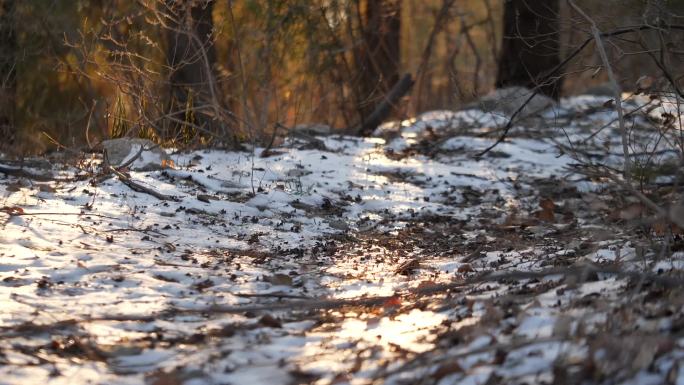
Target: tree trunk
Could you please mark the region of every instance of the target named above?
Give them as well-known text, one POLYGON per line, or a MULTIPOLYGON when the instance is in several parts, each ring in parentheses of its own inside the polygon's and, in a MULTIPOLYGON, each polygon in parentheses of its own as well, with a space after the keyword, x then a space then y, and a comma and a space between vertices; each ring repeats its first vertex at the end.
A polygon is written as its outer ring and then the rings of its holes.
POLYGON ((16 64, 17 38, 14 19, 15 19, 16 5, 14 0, 0 0, 0 149, 9 149, 15 140, 16 134, 15 110, 16 86, 16 64))
POLYGON ((540 92, 555 99, 559 98, 563 79, 559 76, 555 76, 550 79, 544 79, 550 70, 560 63, 559 6, 559 0, 506 0, 504 7, 503 26, 503 37, 496 84, 497 88, 512 86, 524 86, 532 89, 537 87, 540 92))
POLYGON ((355 131, 356 134, 365 135, 374 131, 390 114, 394 105, 412 88, 414 82, 410 74, 405 74, 400 81, 397 82, 392 89, 390 89, 385 98, 355 131))
POLYGON ((387 94, 399 80, 400 50, 401 6, 401 0, 366 0, 364 10, 365 20, 362 24, 363 44, 359 49, 356 56, 357 70, 359 75, 358 80, 359 97, 358 106, 361 116, 362 124, 385 98, 387 94))
POLYGON ((213 72, 216 56, 213 40, 213 23, 212 16, 214 4, 213 0, 196 1, 190 0, 166 0, 166 5, 175 18, 167 32, 167 60, 170 67, 171 105, 171 112, 175 118, 203 127, 214 132, 216 124, 216 117, 211 106, 217 107, 215 78, 213 72))

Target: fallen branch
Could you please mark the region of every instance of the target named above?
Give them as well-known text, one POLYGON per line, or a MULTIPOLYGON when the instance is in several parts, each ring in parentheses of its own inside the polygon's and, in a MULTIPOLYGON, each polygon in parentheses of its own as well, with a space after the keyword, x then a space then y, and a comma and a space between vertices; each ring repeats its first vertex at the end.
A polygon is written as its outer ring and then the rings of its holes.
POLYGON ((180 200, 176 197, 160 193, 150 188, 144 186, 134 181, 124 174, 116 169, 110 166, 110 171, 119 178, 119 180, 132 189, 132 190, 150 195, 160 200, 169 201, 178 201, 180 200))
POLYGON ((607 176, 618 185, 624 188, 640 200, 643 204, 654 212, 660 218, 662 218, 674 224, 683 229, 684 229, 684 218, 678 215, 681 209, 677 207, 667 210, 659 206, 649 198, 626 181, 621 180, 612 174, 608 174, 607 176))
MULTIPOLYGON (((303 140, 309 143, 307 146, 311 148, 317 149, 323 151, 329 151, 329 150, 323 141, 319 139, 312 135, 305 133, 304 131, 292 129, 288 129, 288 134, 293 137, 303 140)), ((288 128, 283 125, 280 126, 286 129, 288 128)))
POLYGON ((0 165, 0 173, 10 176, 25 178, 33 180, 43 182, 54 181, 57 179, 51 176, 39 174, 34 174, 25 170, 21 168, 8 167, 0 165))
MULTIPOLYGON (((109 163, 108 155, 106 150, 103 151, 104 157, 103 163, 104 165, 104 171, 102 174, 95 177, 91 179, 90 184, 94 186, 112 177, 113 176, 112 167, 109 163)), ((115 168, 117 171, 121 171, 135 162, 141 155, 143 151, 153 149, 159 146, 159 145, 150 148, 146 148, 141 143, 140 148, 136 154, 128 160, 119 166, 115 168)))
POLYGON ((73 215, 80 216, 90 216, 103 218, 110 219, 118 219, 118 218, 95 213, 85 212, 74 213, 54 212, 26 212, 19 207, 13 207, 5 206, 0 208, 0 212, 4 212, 11 216, 69 216, 73 215))
POLYGON ((396 104, 412 87, 414 83, 411 74, 405 74, 403 78, 398 81, 387 94, 384 99, 366 119, 356 128, 354 130, 357 134, 362 136, 370 133, 378 127, 389 115, 392 109, 396 104))

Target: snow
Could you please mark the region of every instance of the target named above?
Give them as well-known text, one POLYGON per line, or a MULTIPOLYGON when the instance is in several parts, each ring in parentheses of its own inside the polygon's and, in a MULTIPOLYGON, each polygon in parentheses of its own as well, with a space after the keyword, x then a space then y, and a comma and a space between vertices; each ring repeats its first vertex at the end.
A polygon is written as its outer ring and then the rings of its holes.
MULTIPOLYGON (((597 135, 586 145, 617 143, 613 112, 602 110, 603 98, 584 96, 563 100, 552 116, 557 125, 535 136, 522 128, 484 157, 475 157, 495 139, 477 136, 506 124, 506 117, 477 110, 428 112, 414 119, 381 126, 378 136, 393 130, 394 138, 319 137, 329 151, 299 149, 295 139, 276 149, 278 155, 261 158, 262 148, 249 153, 208 150, 169 154, 176 168, 154 171, 131 171, 130 178, 177 201, 166 201, 132 190, 113 177, 94 186, 74 168, 58 173, 65 180, 52 183, 48 189, 10 177, 0 180, 1 207, 23 209, 23 216, 0 210, 0 338, 7 342, 0 349, 0 383, 142 384, 160 373, 175 373, 186 384, 289 384, 305 373, 312 383, 365 384, 380 377, 389 384, 409 381, 420 373, 410 360, 438 348, 447 356, 454 353, 464 371, 444 376, 438 383, 482 384, 494 374, 520 382, 552 381, 554 363, 571 356, 580 361, 588 356, 581 340, 560 340, 558 323, 571 319, 568 331, 600 329, 610 316, 608 307, 596 311, 567 305, 591 297, 615 299, 627 284, 610 274, 588 282, 567 282, 560 274, 537 280, 523 279, 478 283, 452 292, 440 306, 404 294, 423 285, 462 281, 490 271, 540 271, 551 261, 576 258, 597 264, 637 261, 634 245, 617 235, 576 257, 574 248, 550 238, 562 229, 586 225, 587 236, 592 235, 593 218, 577 218, 575 223, 550 224, 534 219, 545 189, 572 186, 578 193, 603 191, 604 182, 584 180, 573 171, 574 159, 557 146, 586 137, 586 127, 609 124, 604 136, 597 135), (277 304, 320 299, 357 299, 377 296, 391 298, 379 306, 334 308, 324 312, 282 310, 277 304), (431 252, 427 243, 412 247, 399 235, 417 228, 437 241, 453 241, 454 249, 431 252), (496 344, 513 344, 530 341, 511 349, 500 364, 493 363, 496 344), (446 138, 423 152, 410 152, 435 133, 446 138), (222 306, 260 306, 271 310, 214 312, 222 306), (582 120, 562 123, 569 113, 598 108, 582 120), (415 258, 419 264, 405 275, 395 269, 415 258), (457 232, 441 233, 443 223, 460 224, 457 232), (443 346, 445 333, 455 333, 454 346, 443 346), (477 227, 490 220, 498 235, 477 227), (524 293, 507 306, 506 298, 517 290, 524 293), (478 243, 488 248, 468 257, 478 243), (525 246, 516 245, 515 236, 524 240, 525 246)), ((652 271, 682 269, 682 253, 655 265, 652 271)), ((653 373, 639 372, 632 383, 656 382, 653 373)), ((654 324, 659 332, 672 323, 668 320, 654 324)), ((619 166, 619 155, 604 159, 619 166)))

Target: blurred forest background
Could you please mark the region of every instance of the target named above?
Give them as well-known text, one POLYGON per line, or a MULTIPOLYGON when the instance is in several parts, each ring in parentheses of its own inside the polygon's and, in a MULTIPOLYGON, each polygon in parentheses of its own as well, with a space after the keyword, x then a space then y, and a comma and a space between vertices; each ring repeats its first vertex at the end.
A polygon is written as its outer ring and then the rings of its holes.
MULTIPOLYGON (((563 58, 591 35, 590 23, 564 1, 527 0, 189 0, 0 0, 0 147, 13 154, 39 153, 52 149, 93 146, 102 139, 127 135, 145 137, 170 146, 234 145, 240 142, 268 143, 275 130, 308 123, 328 124, 341 132, 368 133, 358 129, 403 75, 410 74, 414 82, 409 92, 393 104, 391 118, 405 118, 427 110, 459 108, 494 89, 501 66, 516 61, 515 53, 501 45, 512 36, 504 32, 505 8, 519 6, 542 7, 556 14, 558 38, 540 31, 539 38, 557 42, 558 57, 563 58)), ((630 0, 576 0, 576 4, 592 17, 601 31, 650 23, 662 27, 607 39, 607 52, 623 87, 629 91, 641 75, 662 76, 662 65, 681 69, 684 33, 666 31, 684 12, 684 1, 630 0)), ((576 94, 607 81, 594 43, 563 67, 562 95, 576 94)))

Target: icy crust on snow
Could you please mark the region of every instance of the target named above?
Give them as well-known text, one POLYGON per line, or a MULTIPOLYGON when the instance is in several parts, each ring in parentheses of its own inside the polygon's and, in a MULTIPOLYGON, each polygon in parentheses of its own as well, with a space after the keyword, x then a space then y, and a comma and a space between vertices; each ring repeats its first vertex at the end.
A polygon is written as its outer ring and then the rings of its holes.
MULTIPOLYGON (((616 114, 603 107, 606 98, 585 96, 565 100, 546 115, 553 123, 539 131, 516 126, 511 137, 482 158, 473 157, 494 142, 478 135, 506 125, 507 117, 478 110, 428 112, 414 119, 382 126, 377 134, 394 133, 384 138, 320 137, 328 151, 297 149, 296 141, 274 151, 275 155, 261 158, 262 148, 251 152, 199 151, 171 156, 175 169, 129 173, 134 181, 176 199, 168 202, 132 190, 113 178, 92 187, 88 180, 54 183, 48 188, 13 178, 0 179, 3 208, 21 208, 26 216, 0 212, 0 331, 5 342, 0 348, 0 382, 10 384, 38 383, 61 384, 287 384, 298 381, 293 372, 318 375, 316 383, 365 383, 379 376, 394 384, 434 375, 438 366, 412 368, 407 357, 429 351, 439 343, 433 331, 448 325, 455 333, 503 317, 502 324, 490 324, 486 335, 462 341, 444 351, 461 369, 443 375, 436 383, 480 384, 495 376, 529 384, 553 380, 552 370, 558 359, 579 363, 588 354, 587 347, 563 341, 558 337, 602 326, 609 315, 607 311, 563 310, 558 305, 599 294, 609 301, 626 283, 609 276, 575 286, 565 284, 544 290, 519 305, 524 309, 512 319, 486 303, 489 299, 508 294, 508 285, 495 283, 481 293, 479 285, 464 294, 460 305, 441 309, 419 308, 393 315, 392 307, 373 313, 332 311, 327 320, 279 310, 230 314, 181 313, 213 306, 251 306, 305 298, 357 298, 363 296, 389 296, 425 281, 447 282, 489 269, 543 270, 546 259, 574 254, 574 250, 541 248, 482 252, 473 263, 457 250, 447 256, 427 258, 417 250, 412 255, 392 256, 393 250, 381 246, 352 257, 332 259, 322 256, 320 246, 330 239, 374 231, 393 234, 419 217, 440 216, 468 222, 487 216, 506 227, 510 211, 524 217, 539 209, 539 180, 573 184, 581 191, 600 190, 600 184, 584 181, 572 172, 573 159, 558 146, 584 143, 597 158, 607 145, 615 154, 601 160, 620 164, 616 114), (435 145, 435 156, 406 153, 428 135, 452 134, 435 145), (414 255, 423 258, 413 277, 394 272, 397 265, 414 255), (514 344, 522 340, 534 340, 513 349, 498 366, 485 363, 494 362, 497 344, 514 344), (50 349, 67 344, 60 354, 36 353, 29 346, 50 349), (165 383, 159 373, 178 373, 165 383), (66 322, 44 330, 31 327, 66 322), (168 314, 154 319, 143 318, 153 314, 168 314), (263 320, 264 312, 277 321, 263 320), (73 325, 70 320, 90 320, 73 325)), ((618 240, 604 243, 581 257, 593 263, 637 260, 635 246, 618 240)), ((682 360, 681 349, 657 359, 657 374, 639 371, 634 383, 660 378, 682 360)), ((682 268, 684 254, 652 266, 654 272, 682 268)), ((553 226, 530 226, 530 231, 541 239, 557 232, 553 226)), ((494 240, 475 230, 449 235, 494 240)), ((528 285, 532 288, 558 282, 560 278, 548 277, 528 285)), ((668 325, 643 322, 640 326, 657 330, 668 325)), ((644 145, 659 148, 646 134, 644 145)), ((639 103, 629 101, 626 108, 639 108, 639 103)))

